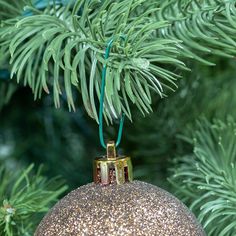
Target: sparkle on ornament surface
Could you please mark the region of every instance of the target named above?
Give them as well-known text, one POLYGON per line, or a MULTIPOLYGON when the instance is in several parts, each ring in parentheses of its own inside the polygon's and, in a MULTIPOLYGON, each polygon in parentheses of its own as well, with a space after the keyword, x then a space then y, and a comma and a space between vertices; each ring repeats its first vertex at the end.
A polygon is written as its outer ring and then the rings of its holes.
POLYGON ((83 186, 75 190, 70 193, 58 203, 54 207, 43 220, 36 231, 35 236, 127 236, 156 236, 203 236, 204 234, 200 225, 197 223, 195 218, 181 202, 167 192, 155 186, 139 181, 133 181, 132 183, 128 183, 121 185, 113 185, 105 186, 95 185, 94 183, 83 186))

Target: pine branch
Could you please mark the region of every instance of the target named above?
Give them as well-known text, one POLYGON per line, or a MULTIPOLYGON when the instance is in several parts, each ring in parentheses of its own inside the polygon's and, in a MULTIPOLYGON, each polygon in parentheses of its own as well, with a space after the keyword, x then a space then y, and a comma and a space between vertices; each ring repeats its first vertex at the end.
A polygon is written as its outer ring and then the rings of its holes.
POLYGON ((198 122, 198 126, 194 134, 193 146, 194 146, 193 154, 188 155, 176 159, 175 168, 172 170, 173 174, 170 180, 177 193, 190 207, 198 216, 198 218, 205 228, 208 235, 230 236, 235 234, 236 226, 236 214, 235 210, 236 204, 236 192, 235 188, 236 182, 236 173, 235 169, 236 161, 236 138, 235 134, 236 122, 230 117, 226 123, 219 120, 214 121, 211 125, 206 119, 198 122))
POLYGON ((4 54, 10 56, 11 70, 12 76, 16 75, 18 81, 24 79, 24 85, 28 84, 32 89, 35 95, 35 99, 41 97, 42 90, 49 93, 50 87, 53 87, 54 101, 57 108, 60 104, 59 95, 66 92, 69 109, 75 109, 72 86, 76 86, 80 90, 85 108, 88 114, 97 120, 97 113, 96 102, 100 94, 101 68, 104 63, 108 64, 108 82, 106 91, 105 114, 108 119, 117 118, 123 111, 131 120, 130 104, 135 104, 143 114, 151 112, 151 93, 155 92, 163 97, 165 88, 175 88, 175 81, 178 77, 168 67, 164 68, 163 64, 169 64, 175 67, 185 68, 184 64, 176 58, 178 54, 177 45, 178 41, 158 38, 154 35, 156 30, 167 25, 166 21, 155 22, 148 14, 155 11, 155 8, 138 16, 134 13, 140 4, 144 4, 145 0, 105 1, 100 3, 94 1, 78 1, 70 11, 70 6, 49 8, 39 14, 5 21, 0 33, 1 44, 4 49, 4 54), (118 37, 114 44, 109 60, 105 62, 103 56, 106 43, 113 37, 118 37), (126 35, 125 42, 120 42, 118 35, 126 35))
POLYGON ((205 57, 210 54, 216 55, 221 57, 232 58, 236 55, 236 38, 235 34, 236 28, 236 14, 235 1, 204 0, 200 2, 195 0, 173 0, 169 1, 164 1, 160 6, 160 10, 156 14, 157 21, 161 21, 165 20, 169 22, 168 27, 163 28, 158 31, 158 35, 168 39, 178 39, 182 41, 180 46, 181 56, 197 60, 208 65, 215 65, 205 57))
POLYGON ((0 187, 0 202, 3 204, 0 209, 0 235, 13 236, 18 235, 27 236, 32 235, 34 231, 36 226, 40 219, 40 213, 47 212, 52 202, 53 202, 57 199, 59 195, 63 193, 66 189, 58 179, 59 178, 55 178, 49 181, 44 177, 40 175, 41 169, 34 175, 32 175, 33 164, 23 171, 10 171, 3 168, 0 169, 1 184, 0 187))
POLYGON ((152 111, 152 104, 153 94, 157 93, 160 97, 164 97, 168 89, 175 90, 177 75, 176 67, 182 69, 186 69, 185 65, 179 58, 186 61, 191 58, 209 65, 214 65, 207 57, 212 54, 230 58, 236 55, 235 24, 236 9, 234 5, 235 1, 203 0, 200 5, 196 0, 162 1, 145 0, 102 1, 104 2, 80 0, 76 2, 72 1, 66 5, 60 4, 56 1, 53 5, 49 0, 49 5, 44 9, 38 9, 30 6, 31 15, 17 17, 3 21, 3 25, 0 30, 0 44, 6 60, 10 61, 12 77, 16 77, 18 81, 22 81, 31 87, 34 93, 35 99, 40 98, 43 91, 49 93, 52 89, 56 108, 60 106, 60 96, 66 93, 69 109, 74 111, 77 103, 74 94, 79 90, 82 95, 83 104, 89 116, 97 120, 97 105, 100 94, 101 71, 103 63, 107 63, 108 67, 105 108, 104 112, 106 119, 111 121, 119 117, 121 113, 125 113, 128 118, 132 120, 131 107, 136 106, 144 115, 152 111), (116 37, 109 60, 105 61, 103 55, 107 43, 112 37, 116 37), (125 35, 125 41, 120 40, 119 35, 125 35))

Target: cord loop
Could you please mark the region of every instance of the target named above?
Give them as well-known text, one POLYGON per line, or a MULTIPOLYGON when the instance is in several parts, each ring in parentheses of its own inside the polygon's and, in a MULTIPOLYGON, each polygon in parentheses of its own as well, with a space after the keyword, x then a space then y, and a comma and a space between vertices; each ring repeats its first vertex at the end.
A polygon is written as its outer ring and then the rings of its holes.
MULTIPOLYGON (((99 136, 101 145, 106 149, 106 145, 104 140, 103 131, 103 117, 104 101, 105 95, 106 77, 107 65, 106 62, 103 66, 102 72, 101 91, 100 97, 99 114, 99 136)), ((124 120, 125 115, 123 113, 120 121, 118 135, 116 143, 116 147, 120 144, 123 130, 124 120)), ((110 51, 114 41, 118 36, 116 37, 114 37, 108 41, 107 46, 105 50, 105 59, 106 61, 109 57, 110 51)), ((123 40, 125 40, 125 37, 121 35, 119 37, 123 40)))

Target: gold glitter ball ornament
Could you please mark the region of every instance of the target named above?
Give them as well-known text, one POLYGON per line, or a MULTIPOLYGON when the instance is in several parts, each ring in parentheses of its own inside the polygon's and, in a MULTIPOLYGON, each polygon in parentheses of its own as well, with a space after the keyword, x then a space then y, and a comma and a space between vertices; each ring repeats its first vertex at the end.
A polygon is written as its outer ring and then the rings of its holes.
POLYGON ((157 187, 150 184, 138 181, 134 181, 120 185, 115 184, 111 184, 107 186, 103 186, 92 183, 81 187, 71 192, 53 207, 51 211, 46 215, 38 227, 35 236, 127 236, 156 236, 203 236, 204 232, 190 211, 176 198, 167 192, 157 187))
POLYGON ((197 222, 193 214, 176 198, 169 193, 157 187, 150 184, 138 181, 132 181, 132 167, 130 158, 117 156, 115 150, 115 144, 112 142, 107 144, 107 156, 101 158, 97 158, 94 163, 94 182, 81 187, 71 192, 54 206, 44 218, 35 232, 35 236, 146 236, 205 236, 204 232, 201 226, 197 222))

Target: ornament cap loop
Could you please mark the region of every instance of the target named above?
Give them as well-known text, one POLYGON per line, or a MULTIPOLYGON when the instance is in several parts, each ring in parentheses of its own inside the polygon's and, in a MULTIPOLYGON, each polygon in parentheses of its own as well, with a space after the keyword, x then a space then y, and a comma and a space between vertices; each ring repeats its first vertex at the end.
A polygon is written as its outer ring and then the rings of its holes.
POLYGON ((116 158, 116 151, 115 142, 113 141, 111 141, 107 143, 107 159, 110 160, 116 160, 117 156, 116 158))
POLYGON ((94 162, 94 182, 97 184, 107 185, 110 184, 122 184, 127 182, 131 182, 133 180, 132 165, 130 157, 124 156, 118 156, 116 153, 116 149, 114 141, 112 141, 107 144, 107 155, 105 156, 96 158, 94 162))

